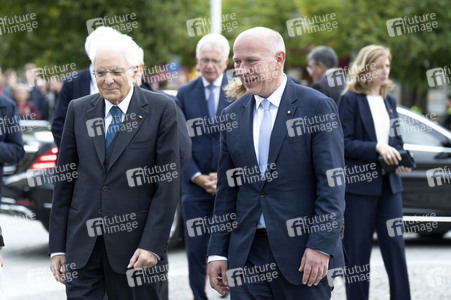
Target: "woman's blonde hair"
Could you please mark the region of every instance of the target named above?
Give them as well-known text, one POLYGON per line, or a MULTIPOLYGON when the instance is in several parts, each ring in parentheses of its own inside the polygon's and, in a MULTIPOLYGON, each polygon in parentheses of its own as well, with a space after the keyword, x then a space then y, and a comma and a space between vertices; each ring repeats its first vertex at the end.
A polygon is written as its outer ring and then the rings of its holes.
POLYGON ((236 77, 231 79, 228 83, 223 89, 227 97, 229 102, 232 102, 236 100, 242 96, 246 93, 246 89, 239 77, 236 77))
MULTIPOLYGON (((389 49, 378 45, 369 45, 360 50, 351 67, 348 77, 348 82, 346 88, 343 93, 350 91, 361 94, 369 94, 370 90, 370 85, 368 84, 372 79, 372 73, 378 66, 375 65, 375 61, 382 56, 386 57, 391 63, 391 54, 389 49)), ((387 79, 387 82, 381 86, 380 93, 384 99, 388 92, 393 86, 391 81, 387 79)))

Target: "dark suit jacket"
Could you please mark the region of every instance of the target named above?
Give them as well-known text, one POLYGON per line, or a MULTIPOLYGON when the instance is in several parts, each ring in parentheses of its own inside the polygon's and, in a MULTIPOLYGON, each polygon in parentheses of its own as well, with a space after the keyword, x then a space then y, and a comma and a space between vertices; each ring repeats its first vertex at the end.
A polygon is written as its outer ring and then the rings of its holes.
MULTIPOLYGON (((338 103, 340 118, 342 123, 344 136, 346 167, 361 166, 365 164, 376 163, 377 165, 378 176, 370 182, 368 181, 360 181, 347 185, 346 192, 361 195, 381 196, 382 192, 382 178, 380 165, 378 161, 378 154, 376 151, 377 139, 371 112, 366 96, 349 91, 340 98, 338 103)), ((392 124, 396 125, 395 119, 399 118, 396 108, 396 102, 393 96, 387 95, 384 101, 392 124)), ((403 191, 400 176, 393 172, 388 174, 392 193, 398 193, 403 191)), ((399 150, 403 149, 403 142, 401 136, 397 134, 389 137, 389 145, 399 150)))
POLYGON ((191 139, 188 134, 186 124, 186 120, 183 112, 180 107, 180 105, 176 97, 159 90, 153 90, 149 83, 144 82, 141 86, 141 88, 158 93, 163 94, 173 99, 177 106, 177 120, 178 126, 179 144, 180 150, 181 168, 183 168, 188 162, 191 157, 192 146, 191 139))
POLYGON ((343 74, 340 70, 335 70, 326 76, 313 83, 312 88, 316 89, 325 95, 333 99, 337 103, 340 97, 342 92, 346 86, 346 82, 345 78, 343 74))
POLYGON ((219 162, 217 196, 216 194, 214 215, 223 216, 236 213, 237 226, 231 233, 226 231, 212 233, 209 244, 208 255, 220 255, 228 258, 228 268, 243 268, 251 248, 261 212, 264 214, 270 246, 278 267, 285 278, 292 284, 301 284, 302 277, 298 270, 306 247, 312 248, 330 254, 330 268, 344 267, 344 262, 340 234, 340 230, 345 204, 344 197, 345 189, 344 185, 328 186, 327 169, 344 168, 343 137, 339 117, 335 115, 336 123, 335 129, 328 131, 320 131, 289 136, 286 124, 295 118, 313 118, 318 115, 337 114, 336 104, 332 100, 315 90, 295 84, 288 78, 271 135, 268 164, 275 163, 277 175, 270 181, 247 183, 230 187, 227 180, 226 171, 237 168, 258 168, 258 163, 254 148, 253 135, 253 113, 255 105, 254 96, 246 94, 223 110, 223 114, 237 113, 238 128, 221 132, 221 150, 219 162), (292 238, 289 234, 287 223, 294 218, 312 218, 316 215, 321 216, 335 214, 336 226, 329 231, 305 232, 292 238))
MULTIPOLYGON (((195 135, 191 137, 192 141, 192 156, 183 170, 182 186, 184 194, 194 195, 200 197, 212 197, 203 189, 190 181, 191 177, 197 172, 204 174, 217 171, 217 165, 219 154, 219 131, 212 133, 202 131, 201 135, 195 135)), ((177 96, 183 112, 187 121, 199 118, 209 117, 207 100, 206 100, 202 78, 200 77, 179 88, 177 96)), ((224 108, 229 105, 224 92, 221 88, 218 106, 215 114, 219 116, 224 108)), ((226 74, 224 74, 221 87, 225 86, 228 82, 226 74)))
POLYGON ((103 234, 110 264, 115 272, 125 273, 128 262, 137 248, 142 248, 153 252, 164 259, 166 255, 168 237, 180 191, 180 176, 176 110, 176 106, 173 100, 161 94, 150 92, 134 86, 134 90, 126 116, 137 114, 135 118, 129 117, 124 120, 124 128, 134 129, 119 131, 113 141, 114 145, 110 158, 105 165, 105 133, 93 135, 89 131, 89 120, 104 119, 104 100, 97 94, 84 97, 70 102, 65 123, 58 161, 58 167, 76 162, 78 175, 77 179, 71 182, 61 181, 55 184, 50 222, 50 232, 49 253, 66 252, 67 263, 75 263, 77 269, 85 267, 97 239, 89 235, 86 222, 96 218, 113 218, 117 216, 123 217, 128 214, 136 213, 137 228, 130 231, 124 231, 103 234), (175 162, 178 176, 171 181, 159 181, 130 187, 128 180, 127 170, 138 168, 152 168, 156 166, 162 167, 175 162), (133 124, 137 126, 127 126, 133 124))
MULTIPOLYGON (((23 158, 24 152, 21 128, 18 119, 16 104, 10 99, 0 94, 0 180, 3 176, 3 167, 5 163, 17 163, 23 158)), ((0 198, 2 194, 2 186, 0 183, 0 198)))
POLYGON ((68 105, 71 100, 79 98, 90 94, 90 82, 91 80, 90 75, 89 68, 77 71, 77 76, 73 76, 70 80, 65 80, 57 100, 53 116, 52 131, 56 145, 59 147, 61 142, 62 134, 67 111, 68 105))

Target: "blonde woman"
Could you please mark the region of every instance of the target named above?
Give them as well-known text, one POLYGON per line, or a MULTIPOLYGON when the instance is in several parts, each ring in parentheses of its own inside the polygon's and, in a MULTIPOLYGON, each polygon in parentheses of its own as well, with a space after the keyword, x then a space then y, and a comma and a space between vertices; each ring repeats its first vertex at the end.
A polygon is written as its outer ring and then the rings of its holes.
POLYGON ((374 44, 361 49, 352 66, 350 80, 338 103, 340 118, 343 126, 346 168, 348 175, 365 180, 348 181, 346 187, 346 199, 344 245, 349 258, 347 265, 349 272, 346 272, 347 300, 368 299, 369 289, 369 265, 374 231, 376 230, 381 251, 389 279, 391 299, 410 299, 409 283, 406 263, 404 242, 401 229, 389 226, 402 217, 402 184, 399 174, 410 171, 410 169, 400 166, 393 172, 383 175, 377 158, 381 156, 388 165, 398 165, 401 158, 399 151, 403 149, 403 141, 397 130, 391 128, 398 116, 394 97, 387 93, 392 84, 389 79, 391 56, 389 49, 374 44), (358 278, 368 278, 368 280, 350 280, 357 275, 365 275, 358 278))

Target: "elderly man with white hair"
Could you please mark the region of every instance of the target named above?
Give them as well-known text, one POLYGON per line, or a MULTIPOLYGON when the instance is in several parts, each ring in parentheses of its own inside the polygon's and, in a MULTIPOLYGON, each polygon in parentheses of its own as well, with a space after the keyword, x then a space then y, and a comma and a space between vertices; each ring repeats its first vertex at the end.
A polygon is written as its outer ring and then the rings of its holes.
POLYGON ((106 37, 95 40, 97 44, 89 54, 93 59, 93 69, 99 93, 74 100, 69 103, 60 147, 57 170, 66 170, 70 166, 76 166, 77 179, 55 182, 50 224, 49 252, 51 256, 51 269, 57 281, 65 283, 67 299, 103 299, 106 293, 109 299, 159 299, 159 289, 167 279, 167 243, 171 225, 179 195, 180 183, 179 177, 180 161, 177 129, 176 106, 172 99, 164 95, 146 91, 134 85, 139 63, 136 57, 136 50, 130 39, 120 36, 114 39, 106 37))
POLYGON ((193 220, 200 218, 207 220, 212 216, 216 189, 216 177, 219 149, 219 131, 214 129, 219 127, 219 116, 224 108, 229 105, 225 93, 222 89, 228 83, 225 71, 227 67, 230 48, 228 41, 223 35, 212 33, 206 35, 199 40, 196 50, 196 61, 202 76, 195 80, 179 88, 177 96, 188 124, 193 125, 187 130, 191 131, 192 145, 192 157, 184 168, 182 182, 182 203, 183 215, 185 223, 185 243, 189 266, 189 275, 190 285, 196 300, 202 300, 207 299, 205 291, 206 265, 205 259, 209 236, 209 231, 205 230, 200 234, 192 234, 190 226, 193 220), (198 126, 196 120, 201 120, 202 125, 198 126), (192 134, 197 132, 198 128, 203 131, 198 134, 192 134))
MULTIPOLYGON (((68 105, 71 100, 79 98, 83 96, 99 93, 93 73, 93 65, 91 64, 88 68, 77 71, 69 80, 65 80, 62 87, 55 106, 55 110, 53 115, 52 128, 52 132, 56 145, 59 146, 61 141, 62 133, 68 105)), ((119 36, 121 33, 110 27, 101 26, 96 29, 86 38, 85 45, 86 54, 89 54, 93 41, 97 38, 108 35, 111 36, 119 36)), ((91 56, 90 59, 92 61, 91 56)))

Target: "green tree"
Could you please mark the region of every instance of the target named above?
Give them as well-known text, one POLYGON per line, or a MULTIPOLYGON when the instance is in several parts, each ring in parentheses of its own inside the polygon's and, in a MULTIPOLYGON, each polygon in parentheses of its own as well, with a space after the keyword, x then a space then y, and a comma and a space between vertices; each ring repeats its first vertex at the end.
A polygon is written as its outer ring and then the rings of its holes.
MULTIPOLYGON (((178 0, 165 1, 161 0, 136 0, 132 1, 106 0, 83 0, 79 1, 63 0, 42 0, 38 1, 18 0, 3 0, 0 10, 0 17, 14 18, 14 16, 22 16, 26 14, 35 14, 38 25, 36 29, 11 33, 4 32, 0 37, 1 65, 3 69, 10 68, 18 69, 28 62, 34 62, 39 66, 64 65, 70 63, 76 63, 78 69, 87 67, 90 63, 84 49, 85 40, 88 34, 87 21, 94 18, 110 18, 119 17, 123 18, 128 14, 129 21, 131 13, 136 15, 137 28, 129 31, 125 28, 121 32, 129 35, 144 49, 146 65, 150 66, 167 63, 171 54, 183 52, 191 53, 195 42, 187 33, 186 21, 192 16, 205 15, 208 10, 208 2, 197 0, 192 1, 178 0)), ((188 61, 187 55, 183 55, 184 59, 188 61)))

